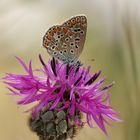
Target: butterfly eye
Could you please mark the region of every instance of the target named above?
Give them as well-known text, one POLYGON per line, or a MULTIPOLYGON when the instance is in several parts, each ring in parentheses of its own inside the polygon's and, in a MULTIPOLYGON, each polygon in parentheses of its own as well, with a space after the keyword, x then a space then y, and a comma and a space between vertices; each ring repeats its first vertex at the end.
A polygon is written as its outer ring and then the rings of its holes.
POLYGON ((59 40, 60 39, 60 35, 58 35, 59 40))

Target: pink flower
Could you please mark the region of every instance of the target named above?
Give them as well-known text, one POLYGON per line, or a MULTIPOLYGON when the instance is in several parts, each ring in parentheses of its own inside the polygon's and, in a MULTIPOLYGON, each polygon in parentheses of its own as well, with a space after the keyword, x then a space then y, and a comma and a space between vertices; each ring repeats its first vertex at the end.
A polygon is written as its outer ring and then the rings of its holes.
POLYGON ((107 119, 118 122, 120 121, 118 113, 114 111, 110 105, 109 100, 110 100, 109 95, 107 92, 112 85, 104 86, 103 85, 105 78, 97 79, 100 75, 101 71, 94 73, 90 73, 90 67, 86 68, 81 66, 77 67, 73 66, 69 66, 68 64, 64 64, 54 59, 50 60, 46 65, 40 56, 40 60, 44 67, 38 70, 34 70, 33 71, 31 61, 28 66, 19 58, 17 58, 20 63, 23 67, 26 73, 27 74, 12 74, 8 73, 3 79, 5 80, 4 83, 8 85, 11 94, 21 96, 21 99, 17 103, 20 105, 24 105, 32 103, 37 101, 37 105, 30 109, 29 111, 31 111, 33 116, 37 114, 41 109, 45 107, 49 109, 49 110, 53 110, 59 103, 63 104, 58 108, 58 111, 63 110, 68 110, 68 118, 75 117, 75 121, 76 125, 82 125, 83 121, 76 117, 75 116, 77 110, 87 115, 87 122, 90 127, 93 127, 93 122, 95 122, 104 133, 107 134, 105 126, 105 123, 108 124, 107 119), (41 78, 40 73, 44 75, 41 78))

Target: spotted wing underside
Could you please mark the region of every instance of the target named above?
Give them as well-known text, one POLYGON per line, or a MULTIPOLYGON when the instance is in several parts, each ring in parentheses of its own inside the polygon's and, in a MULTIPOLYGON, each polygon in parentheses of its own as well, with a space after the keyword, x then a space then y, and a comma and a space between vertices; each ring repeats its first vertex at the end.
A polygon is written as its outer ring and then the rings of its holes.
POLYGON ((65 22, 61 25, 54 26, 52 27, 48 30, 43 38, 43 45, 47 50, 50 55, 65 62, 75 59, 77 59, 81 53, 82 52, 85 41, 87 28, 87 20, 85 16, 75 16, 65 22))

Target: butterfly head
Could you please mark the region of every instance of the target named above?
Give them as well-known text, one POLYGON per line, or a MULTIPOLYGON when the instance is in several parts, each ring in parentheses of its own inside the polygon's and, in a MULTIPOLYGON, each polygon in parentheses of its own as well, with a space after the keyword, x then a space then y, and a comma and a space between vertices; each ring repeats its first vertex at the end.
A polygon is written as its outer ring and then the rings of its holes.
POLYGON ((73 66, 78 67, 82 65, 80 61, 77 59, 66 59, 64 62, 63 60, 64 64, 70 64, 68 65, 73 66))

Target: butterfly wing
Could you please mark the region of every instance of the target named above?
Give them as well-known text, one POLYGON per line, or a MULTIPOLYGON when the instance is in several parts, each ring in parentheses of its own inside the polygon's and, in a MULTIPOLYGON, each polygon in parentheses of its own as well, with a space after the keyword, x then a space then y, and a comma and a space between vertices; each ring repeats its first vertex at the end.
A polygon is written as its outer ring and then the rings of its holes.
POLYGON ((77 16, 68 20, 61 25, 57 26, 54 26, 49 29, 43 38, 43 45, 46 49, 47 47, 48 52, 50 55, 67 63, 69 63, 72 59, 72 61, 77 59, 81 53, 82 52, 85 41, 86 34, 87 28, 87 20, 85 16, 77 16))
POLYGON ((63 26, 67 26, 65 27, 68 28, 70 33, 69 32, 68 38, 69 36, 70 40, 67 45, 69 46, 69 48, 74 50, 74 54, 76 57, 80 57, 79 56, 81 53, 83 49, 85 41, 87 29, 87 20, 85 16, 77 16, 73 17, 64 23, 63 26))

